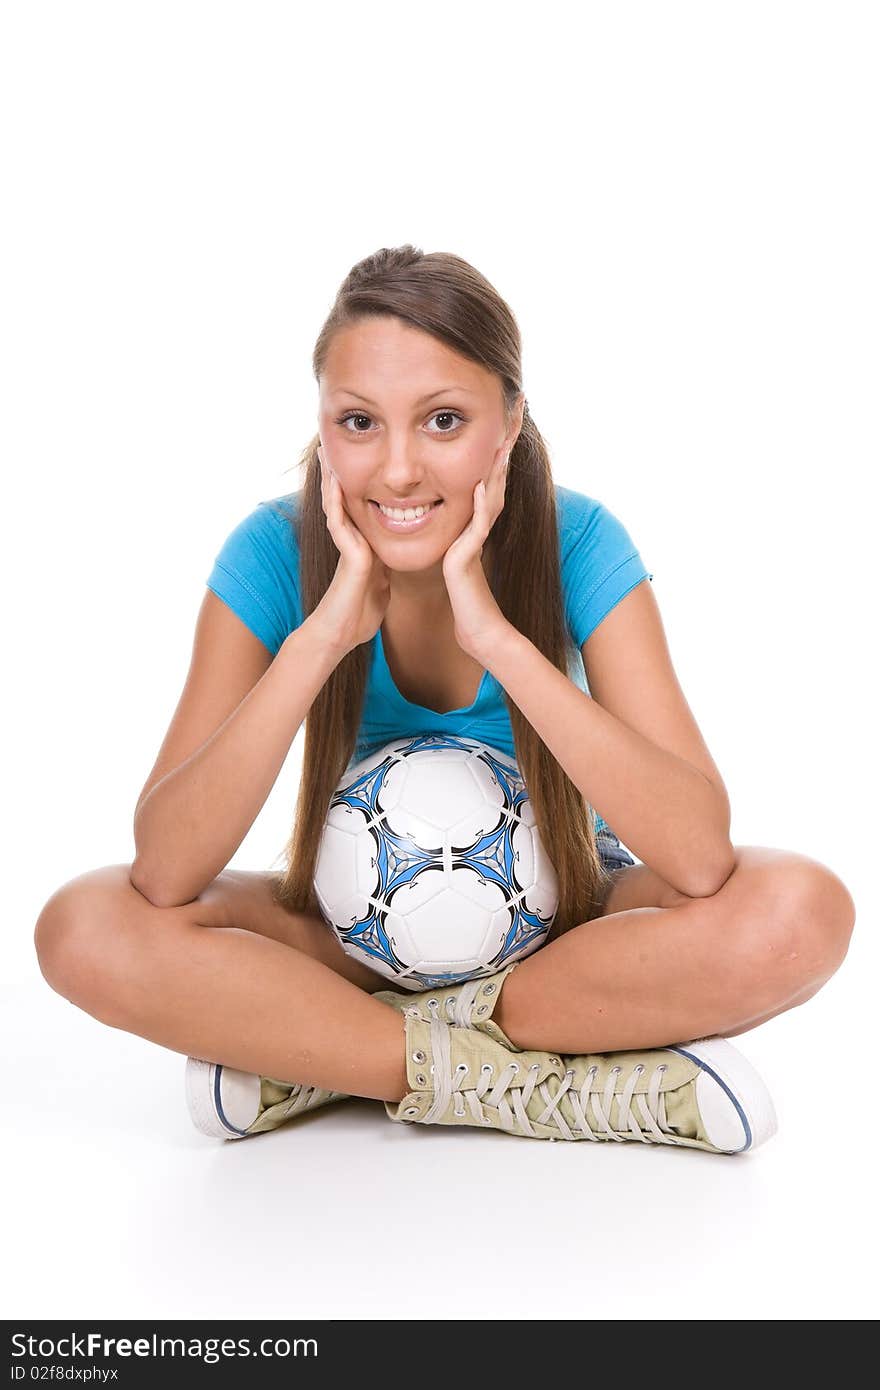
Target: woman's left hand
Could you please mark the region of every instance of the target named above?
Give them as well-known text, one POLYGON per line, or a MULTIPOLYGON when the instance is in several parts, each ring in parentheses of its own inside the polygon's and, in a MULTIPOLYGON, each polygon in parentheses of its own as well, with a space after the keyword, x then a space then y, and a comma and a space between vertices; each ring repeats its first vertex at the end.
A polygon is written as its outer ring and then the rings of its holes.
POLYGON ((469 523, 445 553, 442 568, 454 615, 454 634, 459 647, 479 661, 490 650, 500 634, 510 627, 491 591, 481 560, 484 544, 495 522, 503 509, 507 474, 508 447, 498 451, 485 484, 481 480, 474 489, 474 511, 469 523))

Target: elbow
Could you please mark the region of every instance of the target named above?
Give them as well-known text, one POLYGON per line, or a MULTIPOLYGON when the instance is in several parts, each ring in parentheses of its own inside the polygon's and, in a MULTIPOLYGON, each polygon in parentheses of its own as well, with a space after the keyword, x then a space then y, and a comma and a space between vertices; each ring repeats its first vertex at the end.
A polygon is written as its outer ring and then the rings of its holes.
POLYGON ((140 860, 136 857, 130 869, 129 878, 132 885, 143 898, 153 906, 162 908, 173 907, 181 905, 180 898, 162 891, 162 886, 152 881, 146 873, 140 860))
POLYGON ((130 869, 129 878, 132 885, 143 898, 155 906, 163 906, 164 904, 156 900, 153 888, 146 875, 142 864, 136 855, 130 869))
POLYGON ((721 799, 704 821, 702 849, 691 853, 690 864, 683 876, 690 880, 690 887, 686 890, 690 897, 710 897, 718 893, 731 876, 737 865, 736 853, 730 838, 731 810, 726 790, 722 790, 721 799))
POLYGON ((690 879, 689 887, 685 890, 688 896, 694 898, 710 897, 718 893, 734 872, 737 862, 735 852, 732 845, 728 843, 723 854, 710 865, 708 860, 701 864, 701 874, 690 879))

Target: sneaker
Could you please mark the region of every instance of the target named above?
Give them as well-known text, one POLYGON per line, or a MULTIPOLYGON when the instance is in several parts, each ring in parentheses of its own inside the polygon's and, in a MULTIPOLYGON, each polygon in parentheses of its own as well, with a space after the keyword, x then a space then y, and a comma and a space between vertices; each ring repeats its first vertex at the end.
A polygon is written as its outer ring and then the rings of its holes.
POLYGON ((376 992, 373 997, 404 1013, 413 1006, 422 1019, 440 1018, 448 1024, 460 1027, 478 1029, 507 1047, 515 1050, 515 1046, 492 1017, 504 982, 520 962, 514 962, 496 972, 460 983, 417 992, 386 990, 376 992))
POLYGON ((213 1138, 237 1139, 276 1128, 302 1113, 332 1102, 351 1098, 345 1093, 330 1092, 314 1086, 278 1081, 189 1056, 186 1063, 185 1082, 186 1099, 191 1119, 197 1130, 213 1138))
POLYGON ((726 1039, 711 1038, 665 1048, 565 1057, 541 1051, 512 1049, 477 1029, 449 1025, 436 1015, 426 1022, 416 1004, 405 1010, 406 1062, 410 1092, 398 1102, 382 1102, 394 1122, 492 1127, 519 1136, 555 1140, 626 1141, 694 1147, 717 1153, 738 1154, 757 1147, 777 1131, 776 1117, 771 1097, 756 1070, 726 1039))

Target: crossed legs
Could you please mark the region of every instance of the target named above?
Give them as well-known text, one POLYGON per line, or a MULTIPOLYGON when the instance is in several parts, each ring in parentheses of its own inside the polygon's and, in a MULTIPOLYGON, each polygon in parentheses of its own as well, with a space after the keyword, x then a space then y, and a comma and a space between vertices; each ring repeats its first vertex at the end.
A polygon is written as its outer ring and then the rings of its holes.
MULTIPOLYGON (((36 923, 35 942, 42 972, 51 987, 95 1018, 186 1055, 200 1056, 241 1070, 378 1099, 397 1101, 407 1092, 403 1015, 370 995, 389 983, 348 957, 322 922, 285 912, 272 901, 268 876, 225 871, 196 901, 178 908, 156 908, 130 884, 128 865, 114 865, 81 875, 52 894, 36 923)), ((517 1047, 576 1053, 657 1047, 705 1036, 740 1033, 809 998, 836 970, 845 956, 856 913, 851 897, 833 871, 805 856, 747 846, 737 851, 737 868, 715 896, 693 899, 666 892, 663 906, 631 906, 650 873, 643 865, 620 872, 602 915, 568 932, 524 960, 505 982, 494 1016, 517 1047)))

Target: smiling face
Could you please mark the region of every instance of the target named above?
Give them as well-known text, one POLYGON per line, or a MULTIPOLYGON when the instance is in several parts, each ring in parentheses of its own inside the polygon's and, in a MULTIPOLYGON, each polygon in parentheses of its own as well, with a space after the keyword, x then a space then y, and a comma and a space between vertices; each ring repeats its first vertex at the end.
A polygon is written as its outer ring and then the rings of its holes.
POLYGON ((457 353, 431 335, 388 315, 366 318, 335 333, 319 382, 319 430, 324 457, 339 479, 347 511, 378 556, 394 574, 398 593, 416 596, 446 595, 441 566, 444 554, 472 518, 475 484, 489 475, 495 456, 506 440, 511 448, 521 425, 521 404, 510 421, 506 420, 501 382, 496 375, 457 353), (397 507, 439 502, 424 522, 400 531, 384 523, 376 503, 397 507))

